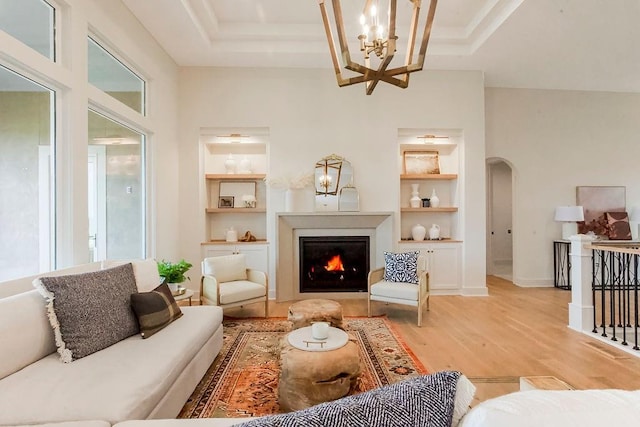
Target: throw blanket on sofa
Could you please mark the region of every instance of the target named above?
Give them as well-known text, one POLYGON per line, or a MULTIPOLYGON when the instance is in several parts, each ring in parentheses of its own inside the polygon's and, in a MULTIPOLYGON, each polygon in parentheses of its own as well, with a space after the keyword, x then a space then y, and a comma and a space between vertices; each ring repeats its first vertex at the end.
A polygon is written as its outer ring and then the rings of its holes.
POLYGON ((461 374, 453 371, 442 371, 434 374, 413 378, 356 395, 350 396, 291 413, 264 417, 241 424, 242 427, 322 427, 326 426, 339 427, 408 427, 412 426, 433 427, 450 427, 453 415, 457 382, 461 374))

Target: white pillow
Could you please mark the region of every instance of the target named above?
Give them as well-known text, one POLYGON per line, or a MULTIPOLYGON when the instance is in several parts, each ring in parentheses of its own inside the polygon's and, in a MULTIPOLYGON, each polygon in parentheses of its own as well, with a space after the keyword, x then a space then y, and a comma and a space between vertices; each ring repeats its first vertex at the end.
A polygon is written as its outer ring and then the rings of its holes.
POLYGON ((203 262, 203 274, 214 276, 219 283, 223 283, 240 280, 247 280, 246 263, 246 259, 244 254, 235 254, 231 255, 205 258, 203 262))
POLYGON ((451 427, 456 427, 462 418, 469 410, 476 391, 476 387, 472 383, 465 375, 461 375, 457 381, 453 417, 451 427))
POLYGON ((102 261, 102 269, 111 268, 131 262, 132 264, 138 292, 149 292, 154 290, 162 281, 158 272, 157 262, 153 259, 149 258, 144 260, 106 260, 102 261))

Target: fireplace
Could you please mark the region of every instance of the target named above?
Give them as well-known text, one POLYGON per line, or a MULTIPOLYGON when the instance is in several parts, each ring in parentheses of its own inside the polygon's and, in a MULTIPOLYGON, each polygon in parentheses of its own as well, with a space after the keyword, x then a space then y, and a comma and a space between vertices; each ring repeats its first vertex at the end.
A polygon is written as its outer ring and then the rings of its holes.
POLYGON ((367 292, 367 279, 370 263, 370 249, 369 236, 300 236, 299 241, 299 253, 300 293, 321 292, 367 292))

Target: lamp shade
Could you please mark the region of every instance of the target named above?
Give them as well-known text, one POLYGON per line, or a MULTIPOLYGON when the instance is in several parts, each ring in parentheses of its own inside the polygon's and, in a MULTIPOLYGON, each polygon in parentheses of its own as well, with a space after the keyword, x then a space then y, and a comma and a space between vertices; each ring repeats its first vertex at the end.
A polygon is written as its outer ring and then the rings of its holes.
POLYGON ((584 211, 582 206, 558 206, 555 211, 555 221, 564 222, 571 222, 584 221, 584 211))

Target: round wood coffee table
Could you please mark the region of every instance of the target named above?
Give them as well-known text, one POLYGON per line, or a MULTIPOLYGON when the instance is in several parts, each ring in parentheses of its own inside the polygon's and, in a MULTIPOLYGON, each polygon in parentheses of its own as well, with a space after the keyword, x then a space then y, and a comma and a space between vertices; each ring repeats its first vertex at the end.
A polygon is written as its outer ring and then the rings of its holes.
POLYGON ((318 345, 309 332, 308 340, 316 351, 305 351, 292 346, 286 335, 281 343, 281 350, 280 365, 281 369, 278 387, 279 404, 282 411, 293 411, 306 408, 321 403, 337 399, 346 396, 356 385, 361 371, 359 350, 357 345, 350 340, 342 347, 327 351, 317 351, 318 345))

